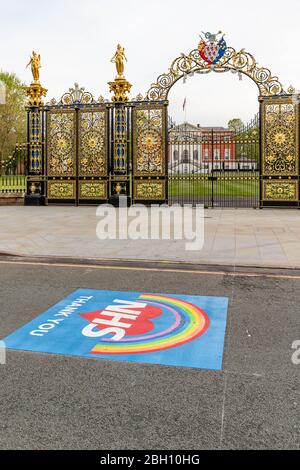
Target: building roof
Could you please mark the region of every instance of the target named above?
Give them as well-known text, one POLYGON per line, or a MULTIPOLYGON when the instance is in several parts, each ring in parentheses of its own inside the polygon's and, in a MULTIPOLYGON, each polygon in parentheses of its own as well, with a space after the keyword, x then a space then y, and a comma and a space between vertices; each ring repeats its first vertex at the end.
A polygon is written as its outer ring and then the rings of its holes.
POLYGON ((188 122, 185 122, 178 125, 176 125, 170 129, 171 131, 188 130, 201 132, 201 128, 196 125, 192 124, 188 122))
POLYGON ((228 128, 223 127, 219 126, 208 126, 210 127, 205 126, 201 126, 201 130, 204 132, 210 132, 214 131, 218 132, 234 132, 234 131, 228 128))
POLYGON ((218 132, 234 132, 234 131, 228 128, 223 127, 219 126, 202 126, 199 124, 195 125, 188 122, 184 122, 180 124, 170 128, 170 131, 178 132, 179 131, 187 131, 208 132, 213 132, 211 131, 218 132))

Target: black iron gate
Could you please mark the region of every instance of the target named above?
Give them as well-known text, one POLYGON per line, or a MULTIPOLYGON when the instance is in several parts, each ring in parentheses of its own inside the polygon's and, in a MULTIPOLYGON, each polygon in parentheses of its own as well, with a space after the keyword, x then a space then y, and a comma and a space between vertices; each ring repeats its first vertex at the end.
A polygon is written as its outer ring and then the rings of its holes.
POLYGON ((167 199, 167 102, 136 101, 132 102, 109 102, 102 99, 95 101, 92 95, 76 85, 64 94, 58 103, 53 100, 45 106, 28 108, 28 165, 29 169, 26 204, 97 204, 109 202, 118 204, 119 196, 124 195, 128 197, 129 202, 154 203, 165 203, 167 199))
POLYGON ((197 127, 186 123, 179 126, 172 126, 169 130, 169 138, 168 185, 169 203, 190 204, 203 204, 207 207, 260 207, 260 152, 258 116, 252 125, 236 131, 219 127, 210 128, 206 127, 197 127))

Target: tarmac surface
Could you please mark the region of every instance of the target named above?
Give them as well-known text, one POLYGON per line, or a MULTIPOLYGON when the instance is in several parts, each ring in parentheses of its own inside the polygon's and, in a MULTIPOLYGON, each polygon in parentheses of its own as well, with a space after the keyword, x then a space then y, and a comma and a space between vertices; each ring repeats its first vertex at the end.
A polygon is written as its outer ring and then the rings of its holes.
POLYGON ((300 296, 300 271, 284 269, 236 269, 207 266, 179 265, 154 262, 150 263, 87 262, 68 259, 34 259, 0 257, 0 340, 14 331, 78 288, 138 291, 230 297, 222 371, 215 371, 90 359, 8 350, 6 365, 0 365, 0 449, 160 449, 196 450, 210 449, 300 449, 300 366, 292 363, 292 344, 300 338, 299 300, 300 296))

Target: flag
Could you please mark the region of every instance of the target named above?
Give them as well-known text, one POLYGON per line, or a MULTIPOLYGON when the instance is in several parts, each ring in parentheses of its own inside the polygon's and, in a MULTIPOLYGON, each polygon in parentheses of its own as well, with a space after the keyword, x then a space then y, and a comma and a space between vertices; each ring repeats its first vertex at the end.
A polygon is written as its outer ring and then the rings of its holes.
POLYGON ((183 103, 183 112, 185 110, 186 106, 186 96, 183 103))

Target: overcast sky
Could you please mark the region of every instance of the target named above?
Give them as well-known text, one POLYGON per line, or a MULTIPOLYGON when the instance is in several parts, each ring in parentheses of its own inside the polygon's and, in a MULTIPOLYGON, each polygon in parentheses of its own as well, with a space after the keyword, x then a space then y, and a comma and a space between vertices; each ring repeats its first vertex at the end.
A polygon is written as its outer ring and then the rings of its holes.
MULTIPOLYGON (((227 44, 238 50, 244 48, 254 55, 259 64, 270 69, 273 75, 277 75, 286 88, 291 84, 300 89, 299 31, 300 19, 300 0, 271 1, 255 0, 246 1, 226 0, 159 0, 113 0, 0 0, 0 68, 5 71, 14 72, 29 85, 31 78, 30 68, 25 68, 33 49, 40 53, 42 58, 41 82, 48 90, 47 100, 53 97, 59 98, 76 81, 97 97, 101 94, 109 98, 107 82, 115 78, 115 67, 110 62, 118 42, 124 45, 128 59, 126 67, 126 78, 133 84, 132 97, 140 93, 145 94, 158 75, 168 70, 171 63, 181 52, 188 53, 197 47, 201 31, 217 32, 221 30, 226 33, 227 44)), ((258 110, 256 85, 246 75, 241 82, 237 76, 230 73, 219 75, 212 73, 206 76, 197 76, 189 78, 186 84, 179 82, 170 91, 170 113, 178 123, 184 120, 182 106, 185 96, 187 100, 187 121, 204 125, 224 125, 231 117, 240 117, 245 121, 249 120, 258 110)))

